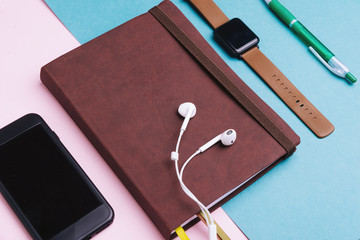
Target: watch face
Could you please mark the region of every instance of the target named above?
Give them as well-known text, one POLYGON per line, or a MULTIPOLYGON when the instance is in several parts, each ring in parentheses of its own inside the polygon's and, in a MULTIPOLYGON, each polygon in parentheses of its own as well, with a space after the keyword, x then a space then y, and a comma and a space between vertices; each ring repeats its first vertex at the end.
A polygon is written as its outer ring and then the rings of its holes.
POLYGON ((231 52, 236 56, 241 56, 245 52, 251 48, 257 46, 259 39, 239 18, 235 18, 215 29, 215 34, 231 52))

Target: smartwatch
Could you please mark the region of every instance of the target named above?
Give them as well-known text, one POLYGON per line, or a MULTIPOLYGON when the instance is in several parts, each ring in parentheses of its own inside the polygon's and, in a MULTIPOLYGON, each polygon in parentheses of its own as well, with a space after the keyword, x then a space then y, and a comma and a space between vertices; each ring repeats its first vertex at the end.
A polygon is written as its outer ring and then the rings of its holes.
POLYGON ((222 45, 232 56, 242 58, 242 54, 253 48, 258 46, 259 39, 239 18, 235 18, 215 29, 214 33, 216 37, 222 44, 222 45))
POLYGON ((258 48, 259 40, 258 36, 242 21, 238 18, 229 20, 216 4, 211 0, 189 0, 199 11, 205 18, 214 30, 215 37, 225 50, 234 57, 244 60, 249 67, 255 72, 303 122, 317 137, 322 138, 327 136, 334 131, 334 127, 328 119, 317 109, 311 103, 285 76, 258 48))

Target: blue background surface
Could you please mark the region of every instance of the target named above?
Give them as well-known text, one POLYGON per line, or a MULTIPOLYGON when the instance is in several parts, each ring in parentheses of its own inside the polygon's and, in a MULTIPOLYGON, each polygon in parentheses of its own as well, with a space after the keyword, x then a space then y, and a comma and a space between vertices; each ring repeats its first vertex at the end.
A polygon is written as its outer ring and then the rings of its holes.
MULTIPOLYGON (((212 30, 185 0, 172 0, 175 4, 194 25, 219 54, 238 75, 270 106, 288 123, 301 138, 302 142, 293 156, 281 163, 259 180, 222 207, 250 239, 360 239, 360 153, 359 149, 360 119, 359 83, 351 85, 344 80, 333 75, 307 50, 306 46, 292 34, 290 30, 273 15, 262 0, 243 0, 239 1, 223 0, 214 0, 229 18, 239 17, 260 37, 259 47, 293 83, 335 126, 335 132, 325 139, 318 139, 244 63, 227 55, 213 39, 212 30)), ((321 0, 315 1, 307 0, 297 1, 283 0, 282 3, 351 70, 356 77, 360 78, 360 2, 356 0, 321 0)), ((83 43, 144 12, 161 1, 135 0, 131 1, 123 0, 64 0, 60 1, 45 0, 64 24, 79 41, 83 43)))

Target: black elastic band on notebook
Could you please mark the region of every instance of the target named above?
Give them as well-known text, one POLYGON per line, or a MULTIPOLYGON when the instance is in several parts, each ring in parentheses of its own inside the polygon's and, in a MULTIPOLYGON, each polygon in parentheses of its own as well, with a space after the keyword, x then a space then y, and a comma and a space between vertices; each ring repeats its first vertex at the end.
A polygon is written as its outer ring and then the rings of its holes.
POLYGON ((206 68, 211 75, 250 113, 280 144, 286 151, 284 159, 290 156, 295 151, 296 147, 288 137, 265 113, 261 111, 253 101, 239 88, 236 85, 202 50, 188 37, 186 33, 181 30, 179 26, 174 23, 158 6, 148 10, 191 54, 195 57, 202 66, 206 68))

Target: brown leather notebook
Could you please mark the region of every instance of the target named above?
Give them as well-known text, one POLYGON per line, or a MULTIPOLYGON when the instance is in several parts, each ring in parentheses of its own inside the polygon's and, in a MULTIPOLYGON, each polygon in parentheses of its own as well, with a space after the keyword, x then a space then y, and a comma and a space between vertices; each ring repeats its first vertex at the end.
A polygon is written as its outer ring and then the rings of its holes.
POLYGON ((215 208, 232 197, 257 179, 283 159, 292 154, 301 140, 280 117, 270 108, 236 75, 216 53, 187 19, 170 1, 165 1, 149 12, 135 18, 45 65, 41 70, 41 80, 74 120, 150 218, 165 238, 169 239, 175 228, 182 225, 186 228, 194 224, 198 220, 195 216, 199 209, 182 191, 177 179, 173 162, 170 158, 170 154, 175 148, 178 135, 183 119, 176 111, 181 103, 189 101, 197 106, 197 115, 191 119, 180 146, 180 165, 202 145, 225 130, 231 128, 237 131, 237 141, 230 147, 224 147, 219 143, 194 159, 189 165, 184 173, 184 182, 205 205, 215 208))

